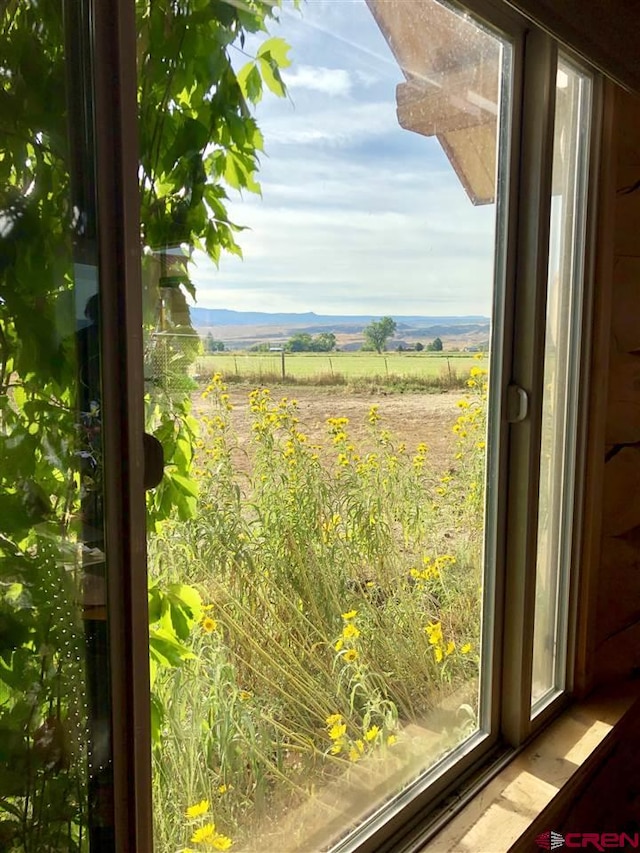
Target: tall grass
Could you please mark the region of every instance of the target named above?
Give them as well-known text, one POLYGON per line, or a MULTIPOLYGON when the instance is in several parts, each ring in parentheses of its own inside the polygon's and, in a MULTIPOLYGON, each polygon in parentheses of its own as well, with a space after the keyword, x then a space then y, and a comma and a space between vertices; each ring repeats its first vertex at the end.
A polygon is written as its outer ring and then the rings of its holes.
POLYGON ((260 385, 272 386, 285 385, 300 387, 345 387, 357 391, 366 390, 389 389, 396 391, 444 391, 465 388, 467 376, 453 369, 441 369, 438 374, 419 376, 390 373, 358 376, 351 376, 341 373, 320 373, 313 375, 300 377, 286 373, 269 372, 216 374, 203 371, 198 374, 198 380, 203 387, 209 384, 214 375, 221 375, 226 384, 243 384, 253 387, 260 385))
MULTIPOLYGON (((300 801, 360 760, 394 751, 408 722, 418 722, 456 687, 474 682, 478 671, 480 556, 482 538, 484 405, 480 396, 463 400, 453 437, 451 465, 444 473, 433 470, 425 444, 410 448, 395 440, 374 406, 368 414, 369 450, 355 446, 346 417, 328 419, 326 441, 314 446, 300 425, 295 399, 273 399, 267 387, 250 392, 251 444, 248 452, 232 428, 230 401, 222 377, 214 376, 203 395, 210 405, 198 451, 199 513, 191 522, 167 523, 149 544, 154 576, 198 585, 206 605, 206 615, 192 640, 193 658, 174 673, 163 675, 155 687, 167 711, 162 744, 155 758, 156 844, 160 852, 181 849, 189 839, 184 814, 186 807, 206 799, 219 828, 239 844, 249 844, 253 830, 281 813, 285 803, 300 801), (250 474, 236 472, 231 458, 240 451, 250 453, 250 474)), ((468 392, 482 391, 479 367, 468 392)))

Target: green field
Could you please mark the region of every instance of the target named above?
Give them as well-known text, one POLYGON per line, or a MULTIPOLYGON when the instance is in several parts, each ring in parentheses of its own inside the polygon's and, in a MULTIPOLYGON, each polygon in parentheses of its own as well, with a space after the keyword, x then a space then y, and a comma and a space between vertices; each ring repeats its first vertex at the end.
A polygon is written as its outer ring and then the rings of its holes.
MULTIPOLYGON (((384 377, 441 379, 445 382, 466 377, 471 367, 480 363, 469 353, 380 353, 350 353, 284 353, 284 369, 286 378, 311 381, 315 378, 322 378, 330 382, 330 377, 348 380, 384 377)), ((200 357, 195 366, 195 372, 205 378, 219 371, 225 378, 272 378, 282 376, 283 364, 281 353, 217 353, 200 357)))

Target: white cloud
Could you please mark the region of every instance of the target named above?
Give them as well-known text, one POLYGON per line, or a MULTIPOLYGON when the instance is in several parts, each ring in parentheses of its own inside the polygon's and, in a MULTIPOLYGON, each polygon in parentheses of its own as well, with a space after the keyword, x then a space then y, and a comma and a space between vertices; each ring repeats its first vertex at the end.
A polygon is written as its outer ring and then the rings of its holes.
POLYGON ((223 257, 219 271, 201 255, 194 275, 199 305, 247 310, 372 314, 444 314, 491 313, 495 208, 473 208, 437 142, 398 128, 394 87, 402 75, 364 2, 339 3, 334 0, 308 0, 302 17, 282 15, 281 34, 292 43, 294 63, 286 74, 292 101, 265 97, 257 113, 267 149, 260 170, 263 198, 248 195, 228 204, 231 220, 250 228, 237 236, 246 260, 223 257))
POLYGON ((328 68, 319 66, 297 65, 293 72, 287 72, 283 74, 283 78, 289 90, 305 89, 326 94, 333 97, 343 97, 350 94, 352 87, 352 82, 350 74, 346 69, 338 68, 328 68))
POLYGON ((351 145, 385 135, 397 124, 394 102, 370 102, 368 103, 350 103, 339 108, 319 106, 312 110, 297 109, 295 114, 289 113, 271 114, 260 123, 265 137, 267 152, 275 145, 294 145, 316 143, 324 143, 337 146, 351 145))
MULTIPOLYGON (((354 209, 333 205, 318 207, 310 202, 322 196, 322 184, 307 184, 310 203, 305 206, 250 205, 243 210, 243 221, 252 228, 239 236, 247 260, 223 259, 219 273, 207 261, 202 261, 194 277, 197 284, 200 304, 251 310, 312 310, 331 313, 400 313, 400 304, 404 313, 436 314, 488 313, 490 308, 493 260, 493 209, 473 209, 467 200, 461 205, 450 190, 430 198, 417 181, 413 192, 405 197, 406 209, 389 210, 382 182, 380 198, 371 191, 354 209)), ((396 198, 395 207, 403 207, 396 198)))
MULTIPOLYGON (((454 178, 451 166, 435 140, 420 140, 425 142, 422 157, 410 159, 406 156, 388 157, 384 161, 374 154, 353 156, 347 150, 330 148, 320 151, 313 149, 313 156, 308 156, 304 148, 286 152, 287 156, 281 157, 277 154, 265 160, 261 176, 263 183, 263 198, 247 196, 241 205, 233 205, 234 215, 243 220, 247 205, 261 206, 305 205, 321 209, 332 206, 348 210, 355 208, 414 211, 428 203, 437 204, 438 208, 469 208, 469 203, 458 181, 454 178)), ((380 145, 380 153, 384 153, 384 146, 380 145)))

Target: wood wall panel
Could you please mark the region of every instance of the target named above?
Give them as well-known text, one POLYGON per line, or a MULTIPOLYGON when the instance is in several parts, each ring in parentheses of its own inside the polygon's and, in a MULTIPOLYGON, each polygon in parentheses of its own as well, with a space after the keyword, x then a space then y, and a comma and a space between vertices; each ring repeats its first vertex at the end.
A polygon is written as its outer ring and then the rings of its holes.
POLYGON ((614 260, 611 286, 612 300, 611 332, 606 421, 606 461, 604 474, 601 553, 598 587, 597 619, 592 623, 596 630, 595 674, 598 683, 626 676, 640 669, 640 99, 619 89, 616 93, 616 195, 614 207, 614 260), (637 182, 639 186, 633 193, 624 190, 637 182))

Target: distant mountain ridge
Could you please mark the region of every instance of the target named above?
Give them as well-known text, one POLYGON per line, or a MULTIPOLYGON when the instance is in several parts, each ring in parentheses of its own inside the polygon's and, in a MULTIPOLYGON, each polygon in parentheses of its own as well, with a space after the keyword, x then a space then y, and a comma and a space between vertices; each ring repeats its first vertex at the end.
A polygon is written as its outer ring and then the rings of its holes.
MULTIPOLYGON (((194 328, 229 326, 280 326, 325 328, 329 326, 335 328, 347 326, 361 327, 385 315, 324 315, 313 312, 295 313, 247 312, 227 309, 215 309, 191 307, 191 320, 194 328)), ((391 315, 396 322, 399 330, 406 326, 412 328, 418 326, 425 328, 485 324, 489 324, 489 318, 481 315, 437 316, 403 315, 391 315)))

